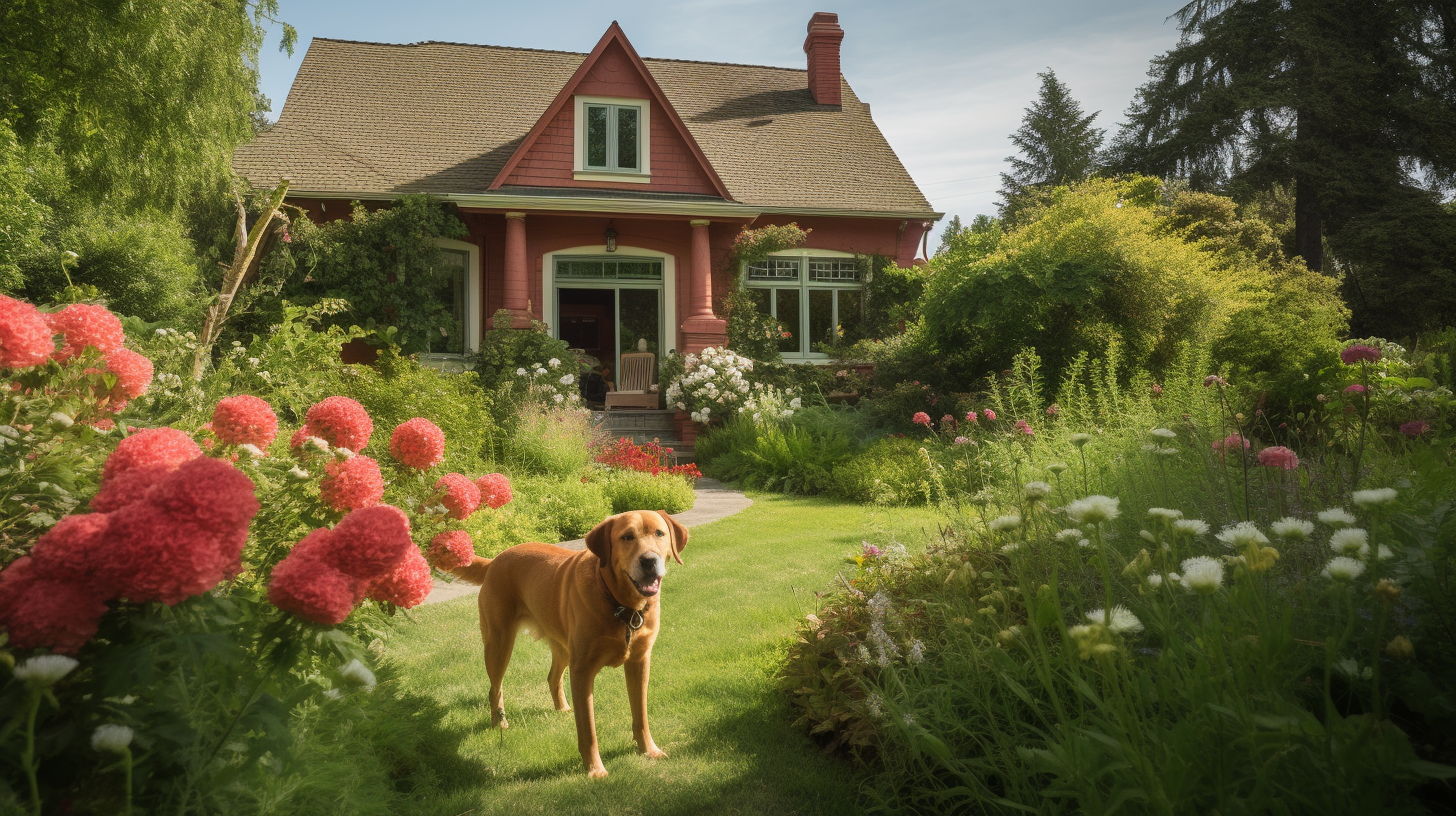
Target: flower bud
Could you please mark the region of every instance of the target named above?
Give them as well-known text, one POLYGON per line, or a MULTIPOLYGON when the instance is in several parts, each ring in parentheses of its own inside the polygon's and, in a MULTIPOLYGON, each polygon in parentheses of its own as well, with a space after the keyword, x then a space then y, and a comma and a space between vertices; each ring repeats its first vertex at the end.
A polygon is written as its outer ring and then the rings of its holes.
POLYGON ((1398 600, 1401 594, 1401 590, 1398 585, 1389 579, 1381 579, 1376 585, 1374 589, 1375 593, 1381 597, 1386 603, 1393 603, 1398 600))
POLYGON ((93 733, 91 743, 94 750, 122 754, 127 752, 134 735, 133 729, 126 726, 113 724, 104 724, 97 727, 93 733))
POLYGON ((70 428, 74 423, 74 419, 70 416, 62 412, 57 411, 52 413, 49 417, 50 422, 54 425, 60 428, 70 428))
POLYGON ((1386 646, 1384 650, 1389 657, 1403 660, 1412 658, 1414 655, 1413 643, 1404 635, 1399 635, 1392 639, 1386 646))

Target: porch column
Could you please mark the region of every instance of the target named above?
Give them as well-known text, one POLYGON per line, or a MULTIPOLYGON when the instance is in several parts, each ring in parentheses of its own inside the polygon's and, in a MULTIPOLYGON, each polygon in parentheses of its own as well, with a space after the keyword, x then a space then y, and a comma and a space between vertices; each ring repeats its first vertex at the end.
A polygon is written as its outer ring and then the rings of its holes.
POLYGON ((726 321, 714 316, 711 274, 711 257, 708 220, 691 220, 690 224, 691 232, 690 284, 689 315, 683 322, 684 352, 696 353, 707 347, 726 344, 726 321))
POLYGON ((528 290, 527 274, 528 263, 524 212, 506 212, 505 216, 506 222, 504 253, 504 305, 513 315, 513 327, 520 327, 528 324, 530 316, 527 312, 528 290))

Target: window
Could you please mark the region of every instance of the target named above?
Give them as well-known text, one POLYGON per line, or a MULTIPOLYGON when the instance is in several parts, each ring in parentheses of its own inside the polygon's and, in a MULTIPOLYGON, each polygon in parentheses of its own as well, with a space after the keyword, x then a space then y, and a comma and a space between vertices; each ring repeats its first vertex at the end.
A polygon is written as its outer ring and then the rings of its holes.
POLYGON ((780 256, 745 265, 744 273, 749 292, 760 312, 775 317, 783 327, 784 335, 778 344, 785 359, 806 359, 823 356, 826 348, 859 339, 863 324, 863 299, 860 262, 856 258, 828 257, 786 257, 780 256))
POLYGON ((559 279, 659 282, 663 280, 663 264, 661 260, 646 258, 600 258, 572 256, 555 261, 555 276, 559 279))
POLYGON ((586 121, 585 132, 584 169, 614 172, 641 172, 640 151, 640 129, 641 106, 634 106, 588 103, 584 107, 586 121))
POLYGON ((451 249, 441 249, 441 266, 447 273, 436 295, 436 300, 447 308, 451 316, 450 325, 440 327, 438 341, 432 334, 429 352, 441 354, 464 354, 466 342, 465 332, 467 309, 466 287, 469 264, 469 253, 463 250, 451 249))

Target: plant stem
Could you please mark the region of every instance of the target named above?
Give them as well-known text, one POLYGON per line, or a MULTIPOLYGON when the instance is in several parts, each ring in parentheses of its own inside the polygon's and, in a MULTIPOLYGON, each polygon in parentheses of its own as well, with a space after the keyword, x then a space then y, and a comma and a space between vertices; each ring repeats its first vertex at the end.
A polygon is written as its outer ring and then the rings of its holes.
POLYGON ((35 728, 42 696, 41 690, 32 687, 28 704, 26 734, 26 744, 21 756, 22 765, 25 771, 30 791, 33 816, 41 816, 42 804, 38 788, 37 773, 37 765, 35 761, 35 728))

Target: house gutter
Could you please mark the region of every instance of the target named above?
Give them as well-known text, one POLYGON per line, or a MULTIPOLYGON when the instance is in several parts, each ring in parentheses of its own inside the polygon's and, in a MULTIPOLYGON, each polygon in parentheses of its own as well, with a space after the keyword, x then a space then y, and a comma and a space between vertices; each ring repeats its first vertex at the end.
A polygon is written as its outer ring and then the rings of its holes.
MULTIPOLYGON (((586 196, 535 196, 504 194, 427 193, 433 197, 465 207, 510 210, 591 212, 620 214, 669 215, 704 218, 754 219, 763 214, 779 214, 811 216, 875 218, 929 221, 939 221, 944 212, 855 210, 832 208, 752 206, 734 202, 688 202, 664 200, 629 199, 586 196)), ((290 197, 329 200, 391 200, 407 192, 290 190, 290 197)))

